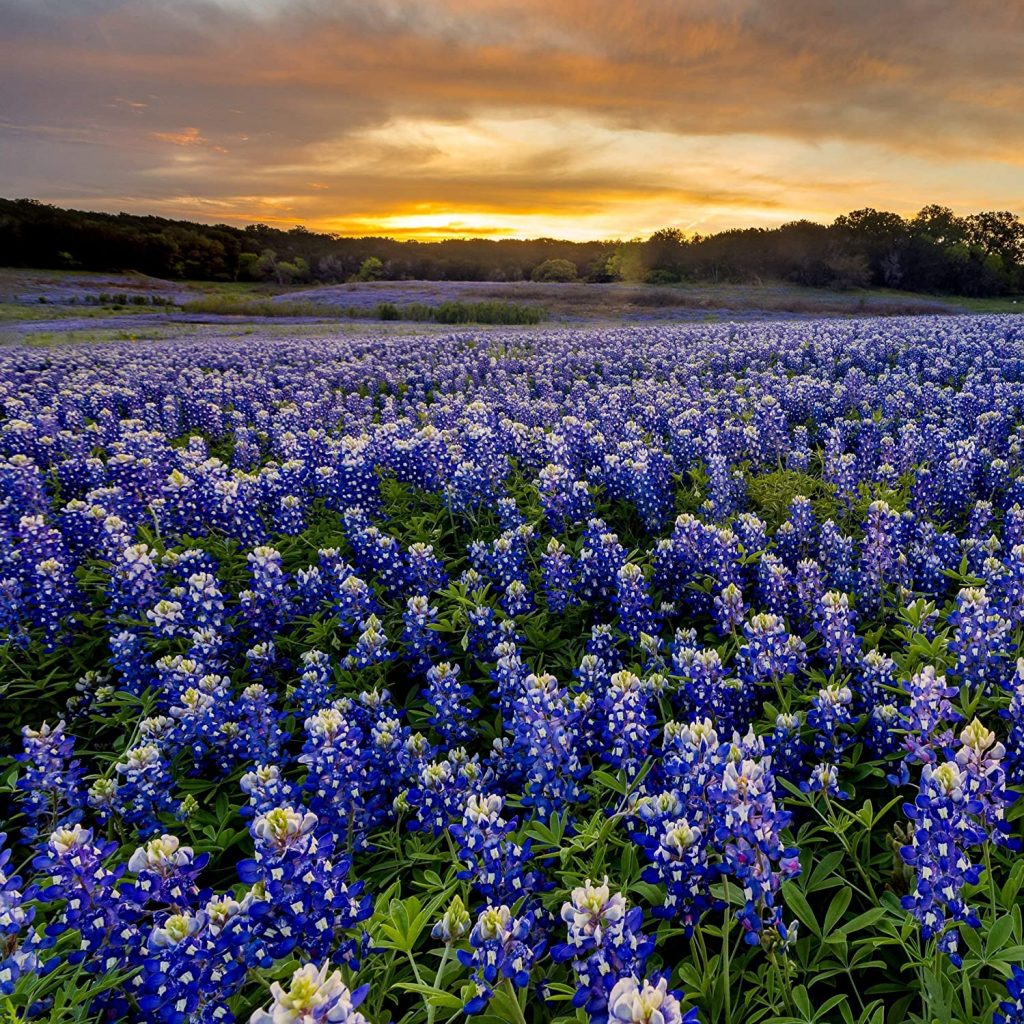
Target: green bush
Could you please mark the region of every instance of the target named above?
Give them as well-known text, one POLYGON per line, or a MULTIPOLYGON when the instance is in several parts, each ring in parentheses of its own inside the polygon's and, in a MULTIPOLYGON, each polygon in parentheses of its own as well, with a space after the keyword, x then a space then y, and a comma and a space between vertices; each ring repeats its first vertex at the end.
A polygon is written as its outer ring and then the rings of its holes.
POLYGON ((535 267, 531 275, 531 279, 536 282, 569 282, 577 280, 577 270, 576 265, 567 259, 557 258, 546 260, 535 267))

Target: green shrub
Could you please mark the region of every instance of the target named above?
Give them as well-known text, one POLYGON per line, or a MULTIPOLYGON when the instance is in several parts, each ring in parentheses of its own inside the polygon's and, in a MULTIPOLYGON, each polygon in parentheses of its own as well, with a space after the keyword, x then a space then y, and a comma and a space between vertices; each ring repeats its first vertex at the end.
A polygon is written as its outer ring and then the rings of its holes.
POLYGON ((547 259, 535 267, 531 274, 531 279, 536 282, 570 282, 577 280, 577 266, 569 260, 561 258, 547 259))
POLYGON ((836 499, 834 486, 811 474, 788 469, 780 469, 772 472, 749 477, 747 481, 747 492, 751 507, 767 524, 770 532, 774 532, 788 518, 790 504, 795 497, 804 496, 810 499, 819 522, 836 517, 839 512, 839 505, 836 499))

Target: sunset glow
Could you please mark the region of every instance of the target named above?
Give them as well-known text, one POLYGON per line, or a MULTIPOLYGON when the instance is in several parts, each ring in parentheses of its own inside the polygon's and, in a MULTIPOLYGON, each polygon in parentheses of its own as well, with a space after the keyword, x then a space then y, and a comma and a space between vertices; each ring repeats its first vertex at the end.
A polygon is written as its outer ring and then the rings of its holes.
POLYGON ((965 211, 986 207, 1024 211, 1024 85, 1018 62, 1024 47, 1024 15, 1018 5, 972 0, 850 4, 782 0, 617 4, 602 0, 348 3, 215 0, 0 0, 0 193, 81 208, 155 213, 206 221, 296 225, 342 233, 434 238, 458 236, 600 238, 641 236, 666 225, 700 232, 808 218, 825 221, 868 204, 908 214, 930 201, 965 211))

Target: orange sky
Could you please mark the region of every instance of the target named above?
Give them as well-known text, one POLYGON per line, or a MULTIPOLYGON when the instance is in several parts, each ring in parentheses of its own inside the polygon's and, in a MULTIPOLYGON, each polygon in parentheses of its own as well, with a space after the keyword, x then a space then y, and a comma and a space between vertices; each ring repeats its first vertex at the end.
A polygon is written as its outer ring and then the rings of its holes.
POLYGON ((802 217, 824 220, 868 204, 909 214, 931 201, 965 212, 994 207, 1024 213, 1024 4, 1002 0, 368 0, 0 0, 0 195, 34 197, 64 205, 246 223, 301 224, 342 233, 429 237, 461 235, 627 238, 670 225, 703 232, 734 226, 771 225, 802 217))

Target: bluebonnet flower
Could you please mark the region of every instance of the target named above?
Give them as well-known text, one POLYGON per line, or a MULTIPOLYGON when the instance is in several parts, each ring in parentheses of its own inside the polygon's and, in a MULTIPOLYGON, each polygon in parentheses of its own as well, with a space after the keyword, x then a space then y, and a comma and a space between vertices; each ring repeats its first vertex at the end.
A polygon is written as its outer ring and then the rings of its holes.
POLYGON ((383 781, 366 748, 365 735, 350 709, 343 710, 339 707, 326 707, 306 719, 304 726, 306 736, 298 762, 309 769, 301 789, 314 813, 334 822, 348 841, 358 848, 365 842, 365 832, 376 823, 384 812, 386 793, 383 781))
POLYGON ((487 559, 487 564, 493 577, 502 589, 517 581, 525 585, 529 583, 529 572, 527 566, 528 551, 526 542, 532 534, 532 528, 525 526, 515 530, 507 530, 493 542, 492 550, 487 559))
POLYGON ((794 611, 795 596, 792 570, 780 559, 772 553, 765 553, 761 558, 758 565, 758 597, 769 613, 782 617, 790 615, 794 611))
POLYGON ((368 1024, 367 1019, 357 1009, 367 994, 370 986, 363 986, 351 992, 345 984, 339 970, 332 970, 328 962, 318 968, 313 964, 309 963, 295 970, 286 989, 277 981, 269 988, 274 1001, 269 1010, 258 1010, 251 1017, 250 1024, 368 1024))
MULTIPOLYGON (((953 707, 952 700, 959 694, 956 687, 947 685, 946 677, 938 674, 935 666, 927 665, 902 684, 909 702, 900 707, 901 723, 905 730, 904 743, 907 753, 907 760, 925 763, 935 763, 943 747, 950 745, 952 738, 951 725, 963 717, 953 707)), ((902 782, 909 782, 909 776, 903 768, 902 782)))
POLYGON ((848 595, 833 591, 829 591, 822 596, 816 610, 816 626, 822 638, 822 652, 827 662, 834 669, 848 669, 856 656, 862 643, 855 630, 855 618, 850 608, 848 595))
POLYGON ((110 580, 107 589, 110 602, 110 613, 115 616, 136 617, 141 608, 152 607, 159 598, 159 571, 153 550, 147 544, 136 544, 124 548, 111 567, 110 580))
POLYGON ((500 603, 505 613, 510 616, 523 615, 529 612, 533 607, 533 600, 526 585, 521 580, 514 580, 509 583, 500 599, 500 603))
POLYGON ((549 674, 530 674, 523 679, 521 691, 511 704, 511 720, 508 726, 512 734, 512 752, 522 771, 524 805, 534 807, 543 815, 585 798, 579 785, 588 770, 579 757, 578 732, 581 710, 565 689, 549 674))
POLYGON ((806 793, 824 793, 838 800, 848 800, 848 794, 839 787, 838 767, 834 763, 820 762, 812 768, 809 778, 799 783, 799 788, 806 793))
POLYGON ((28 515, 20 517, 16 530, 19 543, 17 554, 20 586, 18 597, 20 606, 29 624, 42 632, 44 646, 50 650, 55 649, 68 626, 68 621, 82 599, 73 575, 75 564, 60 531, 49 525, 42 515, 28 515))
POLYGON ((280 498, 274 524, 280 532, 289 536, 299 536, 307 527, 307 508, 302 496, 294 494, 286 494, 280 498))
POLYGON ((996 844, 1019 850, 1022 842, 1011 836, 1011 828, 1005 814, 1007 807, 1018 798, 1006 791, 1006 774, 1003 764, 1007 749, 979 719, 975 717, 959 734, 960 747, 956 754, 956 761, 965 774, 965 792, 971 804, 979 804, 980 808, 976 813, 987 830, 989 839, 996 844))
POLYGON ((241 809, 242 814, 253 817, 263 814, 275 807, 294 803, 297 795, 295 786, 283 777, 280 768, 276 765, 257 764, 253 769, 242 776, 239 785, 242 792, 248 797, 249 804, 241 809))
POLYGON ((430 666, 432 658, 445 655, 447 651, 446 646, 437 631, 430 628, 437 621, 438 611, 424 595, 409 597, 403 616, 404 629, 401 637, 406 656, 412 665, 421 671, 426 671, 430 666))
POLYGON ((463 747, 448 752, 446 757, 433 760, 421 766, 412 786, 405 795, 405 803, 415 813, 409 824, 410 831, 424 831, 436 835, 441 834, 453 820, 457 820, 462 814, 465 796, 470 786, 480 782, 480 767, 476 760, 469 757, 463 747))
POLYGON ((617 572, 616 604, 621 628, 635 645, 642 633, 653 633, 657 631, 658 623, 653 607, 653 603, 642 571, 639 566, 625 562, 617 572))
POLYGON ((345 668, 360 669, 390 661, 395 655, 388 647, 388 640, 382 629, 382 624, 376 615, 371 614, 361 625, 362 630, 356 643, 344 662, 345 668))
POLYGON ((901 560, 901 532, 899 515, 893 511, 885 501, 877 500, 870 504, 864 526, 864 538, 861 544, 857 592, 866 609, 877 609, 882 599, 886 586, 899 580, 899 564, 901 560))
POLYGON ((716 630, 720 635, 725 636, 735 633, 738 627, 742 625, 746 616, 746 608, 744 603, 742 590, 734 583, 729 583, 714 599, 713 605, 716 630))
POLYGON ((94 842, 92 831, 77 823, 70 828, 60 828, 50 836, 46 849, 33 860, 33 867, 50 875, 51 882, 38 893, 41 900, 58 902, 59 912, 48 921, 47 932, 54 938, 70 931, 79 933, 79 942, 65 955, 70 964, 82 963, 88 971, 111 972, 131 961, 141 946, 142 939, 137 927, 137 909, 118 892, 117 885, 127 869, 124 864, 112 869, 105 868, 104 863, 116 849, 116 844, 102 841, 94 842))
POLYGON ((448 580, 443 561, 435 554, 432 545, 418 542, 410 545, 407 554, 409 568, 410 584, 422 593, 429 593, 444 588, 448 580))
POLYGON ((303 809, 285 805, 255 817, 250 829, 255 841, 255 859, 239 862, 237 869, 243 883, 261 884, 264 897, 251 911, 259 918, 256 933, 266 944, 270 955, 276 960, 297 947, 310 957, 319 959, 331 954, 338 961, 357 963, 361 944, 354 934, 357 925, 371 914, 370 897, 362 895, 362 882, 348 883, 350 864, 346 858, 334 856, 336 837, 331 833, 316 835, 318 816, 303 809))
POLYGON ((565 546, 552 536, 540 560, 542 579, 542 586, 548 608, 552 613, 560 614, 576 602, 576 589, 577 581, 575 565, 565 546))
POLYGON ((679 809, 673 804, 658 825, 642 839, 642 843, 652 865, 644 870, 643 876, 645 881, 666 886, 664 903, 654 910, 655 916, 680 919, 687 934, 691 934, 702 914, 713 903, 710 887, 718 872, 716 867, 709 863, 707 837, 701 828, 684 817, 673 817, 672 813, 679 809))
POLYGON ((34 974, 42 969, 40 953, 47 943, 32 928, 36 909, 30 904, 37 898, 38 888, 34 884, 23 890, 21 877, 7 873, 12 850, 4 847, 6 834, 0 832, 0 995, 10 995, 21 976, 34 974))
POLYGON ((302 669, 298 685, 289 695, 289 701, 302 714, 309 715, 328 704, 333 689, 332 682, 332 671, 330 659, 323 651, 315 649, 303 652, 301 656, 302 669))
POLYGON ((979 686, 984 692, 989 692, 994 682, 1006 672, 1007 658, 1003 651, 1010 625, 991 606, 991 600, 985 588, 964 588, 958 593, 955 606, 946 621, 955 629, 949 649, 956 659, 955 670, 966 683, 979 686))
MULTIPOLYGON (((141 836, 151 835, 161 829, 161 815, 174 813, 178 806, 173 794, 173 780, 168 762, 158 746, 152 743, 143 743, 128 749, 114 768, 119 777, 113 804, 117 815, 141 836)), ((97 798, 90 792, 91 802, 97 798)))
POLYGON ((484 605, 478 605, 468 613, 470 624, 468 639, 471 650, 483 661, 494 661, 495 648, 502 640, 502 634, 495 615, 494 609, 484 605))
POLYGON ((900 848, 901 857, 915 872, 915 889, 901 900, 904 908, 912 912, 920 924, 922 937, 927 940, 939 935, 941 948, 959 966, 958 934, 955 928, 947 928, 947 922, 961 922, 973 928, 980 928, 980 919, 964 898, 963 886, 978 884, 983 869, 980 864, 972 862, 970 850, 986 841, 986 832, 975 816, 983 809, 979 801, 971 801, 965 789, 965 775, 955 761, 946 761, 937 765, 925 764, 921 773, 918 795, 913 804, 904 804, 904 812, 912 823, 911 841, 900 848))
POLYGON ((460 962, 473 971, 472 978, 476 986, 476 994, 465 1004, 464 1011, 471 1015, 482 1012, 490 1002, 495 985, 507 978, 514 989, 523 989, 529 984, 531 968, 544 952, 545 940, 533 937, 534 919, 532 913, 514 918, 507 905, 487 906, 479 915, 470 934, 470 950, 459 950, 457 954, 460 962))
POLYGON ((348 574, 336 589, 334 609, 342 631, 347 635, 355 632, 357 626, 381 610, 371 588, 364 580, 354 574, 348 574))
POLYGON ((617 573, 626 562, 626 552, 615 533, 608 531, 606 523, 600 519, 593 519, 588 522, 583 535, 583 545, 579 557, 581 573, 581 596, 587 601, 602 601, 611 598, 617 590, 617 573))
POLYGON ((801 720, 799 714, 782 712, 777 715, 770 743, 770 750, 774 771, 782 778, 792 778, 798 774, 801 766, 808 752, 808 747, 801 737, 801 720))
POLYGON ((801 666, 804 658, 805 646, 798 638, 789 634, 781 617, 773 614, 762 613, 752 616, 744 626, 744 642, 739 651, 739 666, 743 678, 754 683, 777 682, 787 675, 795 673, 801 666))
POLYGON ((431 666, 426 674, 427 684, 425 699, 434 712, 427 721, 448 746, 463 744, 470 740, 474 734, 473 722, 480 712, 471 705, 473 689, 459 680, 460 666, 445 662, 431 666))
POLYGON ((900 726, 899 707, 894 703, 879 702, 869 712, 867 721, 866 742, 873 755, 880 758, 887 757, 897 751, 900 745, 900 738, 897 730, 900 726))
POLYGON ((465 800, 461 823, 450 824, 449 831, 458 844, 460 860, 467 866, 458 874, 460 878, 468 881, 488 902, 514 904, 526 897, 531 897, 547 886, 532 863, 532 846, 530 840, 517 844, 512 837, 518 826, 518 819, 507 820, 502 817, 503 799, 494 793, 477 796, 471 793, 465 800))
POLYGON ((236 901, 227 898, 220 901, 211 901, 208 913, 178 912, 159 916, 148 938, 141 974, 134 980, 136 1003, 147 1019, 176 1024, 186 1020, 215 1022, 232 1020, 228 1001, 241 985, 250 966, 270 964, 270 957, 251 956, 250 949, 255 944, 247 933, 248 916, 236 901))
POLYGON ((855 722, 852 713, 853 693, 847 685, 831 683, 818 690, 811 700, 811 707, 807 715, 807 723, 814 732, 813 747, 816 757, 834 759, 852 742, 851 731, 855 722))
POLYGON ((851 592, 855 589, 857 578, 854 566, 855 556, 855 543, 853 538, 843 534, 832 520, 827 520, 822 525, 820 535, 819 562, 825 573, 826 583, 829 587, 841 592, 851 592))
POLYGON ((1012 783, 1019 786, 1024 780, 1024 659, 1018 659, 1016 671, 1011 679, 1009 688, 1010 694, 1009 706, 1000 712, 1001 716, 1008 720, 1009 724, 1007 747, 1009 754, 1007 774, 1012 783))
POLYGON ((199 892, 196 879, 210 859, 208 853, 195 857, 192 847, 182 846, 176 835, 163 834, 135 850, 127 864, 128 871, 136 875, 136 881, 123 889, 121 893, 141 904, 153 902, 178 908, 186 908, 194 905, 199 892))
POLYGON ((792 603, 794 614, 799 622, 807 626, 812 625, 822 597, 825 592, 825 573, 818 561, 809 557, 797 562, 793 578, 794 599, 792 603))
POLYGON ((60 824, 72 824, 81 819, 85 798, 82 782, 83 770, 80 762, 74 756, 75 739, 66 732, 66 723, 62 720, 53 726, 43 723, 38 730, 26 726, 22 728, 24 752, 15 758, 26 767, 15 784, 21 796, 20 801, 29 823, 27 833, 28 839, 41 832, 50 832, 60 824))
POLYGON ((567 942, 551 947, 551 956, 556 963, 571 960, 577 983, 573 1005, 586 1011, 589 1020, 603 1024, 608 1020, 608 1001, 611 992, 620 980, 645 976, 647 959, 654 948, 654 940, 642 933, 643 913, 640 907, 629 908, 624 895, 611 893, 606 878, 601 886, 591 884, 590 880, 572 890, 570 899, 563 904, 560 916, 567 926, 567 942))
POLYGON ((608 1019, 611 1024, 698 1024, 698 1014, 695 1007, 684 1014, 676 993, 668 990, 666 979, 660 978, 654 986, 646 979, 641 983, 632 977, 621 979, 614 987, 609 997, 609 1014, 608 1019))
POLYGON ((605 718, 604 727, 605 747, 604 756, 614 767, 624 769, 631 777, 638 772, 647 754, 652 738, 652 728, 655 720, 649 706, 648 688, 640 678, 633 673, 623 670, 612 675, 606 693, 601 702, 605 718))
POLYGON ((780 834, 789 824, 792 815, 778 808, 775 799, 775 782, 770 757, 746 758, 738 751, 740 757, 730 757, 721 776, 721 782, 713 785, 712 790, 724 817, 716 833, 716 840, 722 844, 723 872, 739 882, 746 904, 735 914, 743 928, 745 941, 750 945, 760 942, 766 926, 785 938, 786 930, 777 898, 783 883, 799 874, 800 866, 796 849, 784 847, 780 834))
POLYGON ((1011 966, 1011 975, 1007 983, 1007 999, 1000 1002, 999 1007, 993 1019, 993 1024, 1024 1024, 1024 967, 1016 966, 1011 966))
POLYGON ((537 482, 538 492, 549 528, 554 532, 561 532, 569 525, 585 521, 592 513, 592 500, 586 482, 573 479, 570 469, 563 465, 549 464, 540 471, 537 482))
POLYGON ((456 893, 445 912, 432 928, 431 936, 444 942, 448 947, 457 943, 471 930, 471 919, 460 896, 456 893))
POLYGON ((250 589, 241 592, 239 596, 240 606, 244 610, 247 628, 257 640, 270 640, 289 619, 292 613, 290 576, 283 571, 281 553, 269 546, 255 547, 247 557, 252 572, 252 584, 250 589))

